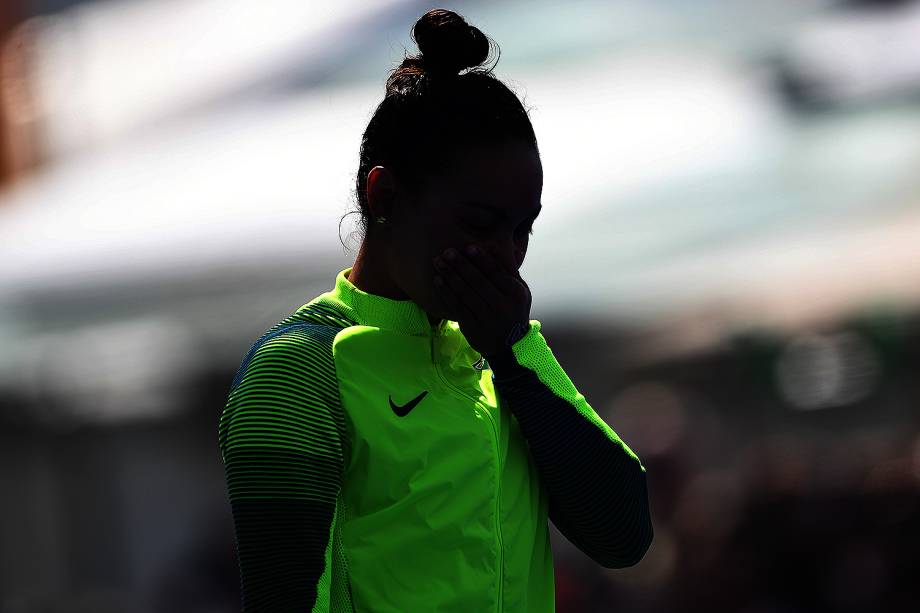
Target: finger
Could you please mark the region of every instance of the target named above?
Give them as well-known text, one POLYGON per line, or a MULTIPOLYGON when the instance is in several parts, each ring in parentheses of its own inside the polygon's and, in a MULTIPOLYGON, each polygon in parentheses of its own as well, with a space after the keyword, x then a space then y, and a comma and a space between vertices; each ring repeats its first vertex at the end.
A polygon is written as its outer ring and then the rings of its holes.
POLYGON ((442 274, 436 274, 434 278, 435 286, 436 290, 444 303, 454 317, 454 321, 465 321, 473 317, 468 308, 460 299, 442 274))
POLYGON ((458 249, 457 256, 452 263, 448 258, 448 265, 454 269, 457 275, 467 287, 459 292, 463 295, 471 309, 483 314, 483 317, 487 317, 501 307, 507 301, 507 297, 497 288, 493 279, 485 275, 473 261, 458 249))
POLYGON ((503 265, 486 251, 477 247, 474 254, 470 254, 470 258, 474 265, 477 266, 482 273, 491 280, 493 285, 503 294, 503 299, 507 301, 509 294, 513 295, 519 293, 519 289, 514 282, 508 283, 509 278, 523 282, 518 271, 510 271, 503 265))
POLYGON ((501 307, 512 306, 525 302, 529 313, 529 288, 517 269, 509 269, 492 256, 485 250, 477 248, 475 253, 470 255, 470 259, 483 275, 491 279, 492 283, 501 294, 501 307))
POLYGON ((451 266, 449 264, 449 269, 445 276, 446 281, 454 293, 470 312, 475 314, 477 319, 486 320, 494 315, 494 307, 485 302, 477 290, 458 269, 457 265, 451 266))
POLYGON ((445 265, 441 275, 447 285, 452 292, 458 302, 464 309, 468 317, 476 321, 485 320, 490 316, 491 312, 489 305, 485 304, 482 299, 468 283, 459 273, 456 267, 451 265, 445 260, 445 265))

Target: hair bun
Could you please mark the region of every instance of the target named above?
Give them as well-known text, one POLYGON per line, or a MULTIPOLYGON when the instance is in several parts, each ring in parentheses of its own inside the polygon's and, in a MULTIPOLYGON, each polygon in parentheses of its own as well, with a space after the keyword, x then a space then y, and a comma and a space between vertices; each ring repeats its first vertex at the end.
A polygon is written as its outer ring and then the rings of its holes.
POLYGON ((417 44, 420 51, 419 59, 428 73, 436 74, 456 75, 460 70, 480 65, 487 59, 491 43, 484 33, 474 26, 468 24, 462 16, 452 11, 444 9, 432 9, 419 18, 412 29, 412 37, 417 44))

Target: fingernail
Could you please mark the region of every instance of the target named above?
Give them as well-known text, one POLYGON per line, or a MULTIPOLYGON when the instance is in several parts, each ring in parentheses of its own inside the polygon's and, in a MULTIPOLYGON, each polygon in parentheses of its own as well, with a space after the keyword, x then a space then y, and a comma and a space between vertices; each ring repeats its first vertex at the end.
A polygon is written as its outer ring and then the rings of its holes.
POLYGON ((456 259, 457 255, 456 251, 452 248, 451 248, 446 251, 445 255, 448 259, 452 261, 456 259))
POLYGON ((474 256, 478 254, 478 249, 474 246, 471 245, 466 247, 466 253, 471 256, 474 256))

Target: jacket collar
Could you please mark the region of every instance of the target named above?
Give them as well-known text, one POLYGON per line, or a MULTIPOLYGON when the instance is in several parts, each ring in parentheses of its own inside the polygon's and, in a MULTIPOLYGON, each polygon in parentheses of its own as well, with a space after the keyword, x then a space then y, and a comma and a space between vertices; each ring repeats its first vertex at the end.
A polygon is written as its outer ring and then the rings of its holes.
POLYGON ((322 298, 327 301, 332 301, 351 319, 360 324, 387 329, 410 335, 438 335, 449 325, 449 321, 444 319, 435 324, 430 324, 427 313, 413 300, 395 300, 360 290, 347 278, 353 267, 349 267, 340 271, 336 276, 333 289, 325 293, 322 298))

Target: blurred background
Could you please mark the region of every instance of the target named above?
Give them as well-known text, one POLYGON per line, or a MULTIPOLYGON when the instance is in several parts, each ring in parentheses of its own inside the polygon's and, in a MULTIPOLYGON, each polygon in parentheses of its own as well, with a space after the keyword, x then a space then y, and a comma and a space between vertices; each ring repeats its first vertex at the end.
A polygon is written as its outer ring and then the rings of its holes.
POLYGON ((250 345, 270 326, 326 289, 357 254, 358 236, 352 196, 361 134, 383 94, 386 73, 416 48, 408 33, 417 18, 436 5, 457 11, 500 44, 497 72, 530 108, 544 167, 543 207, 522 272, 534 294, 533 312, 559 361, 592 406, 636 451, 647 468, 656 539, 641 563, 629 569, 603 570, 552 529, 559 612, 904 612, 920 610, 920 282, 920 3, 903 1, 682 0, 444 2, 374 0, 309 3, 293 0, 3 0, 0 17, 0 612, 233 612, 241 608, 232 521, 217 444, 217 424, 234 374, 250 345))

